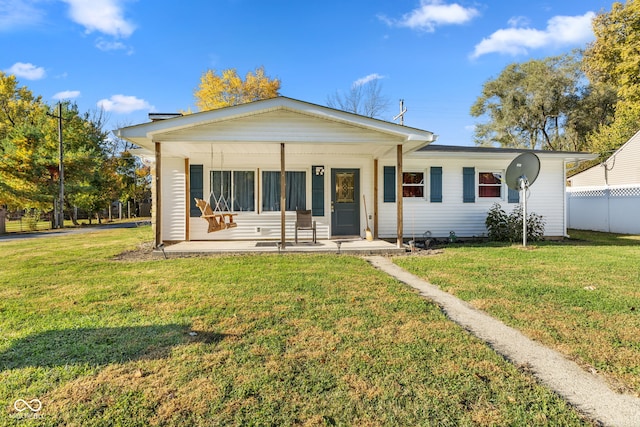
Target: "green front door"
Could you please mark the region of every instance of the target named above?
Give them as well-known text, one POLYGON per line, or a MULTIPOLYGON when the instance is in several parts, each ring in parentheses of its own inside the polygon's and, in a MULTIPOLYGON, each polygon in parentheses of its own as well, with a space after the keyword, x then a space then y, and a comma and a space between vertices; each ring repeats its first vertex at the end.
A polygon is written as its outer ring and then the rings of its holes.
POLYGON ((331 176, 331 190, 332 194, 331 203, 331 234, 334 236, 360 235, 360 205, 359 201, 360 197, 359 184, 359 169, 332 169, 331 176))

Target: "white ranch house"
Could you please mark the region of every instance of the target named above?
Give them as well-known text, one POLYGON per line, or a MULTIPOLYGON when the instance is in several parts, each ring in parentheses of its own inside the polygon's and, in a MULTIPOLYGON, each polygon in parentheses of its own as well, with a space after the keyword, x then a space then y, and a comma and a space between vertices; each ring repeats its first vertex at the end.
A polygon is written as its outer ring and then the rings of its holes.
POLYGON ((605 161, 600 164, 574 175, 568 179, 570 186, 567 190, 567 202, 569 210, 569 226, 572 228, 628 234, 640 234, 640 132, 638 132, 618 149, 605 161))
MULTIPOLYGON (((137 154, 153 164, 153 217, 155 243, 210 240, 293 240, 296 209, 310 209, 316 222, 318 240, 346 236, 364 236, 367 225, 377 239, 395 239, 400 247, 404 238, 422 237, 428 231, 432 237, 448 237, 452 230, 459 237, 486 236, 485 217, 496 201, 509 211, 520 201, 518 193, 510 190, 500 179, 509 164, 522 150, 432 145, 437 138, 432 132, 365 117, 284 97, 276 98, 189 115, 149 115, 154 121, 116 130, 117 135, 140 146, 137 154), (236 227, 209 233, 207 223, 194 203, 195 198, 213 199, 222 196, 228 203, 224 210, 233 211, 236 227)), ((595 157, 584 153, 535 151, 541 161, 541 171, 529 194, 528 209, 545 217, 547 237, 564 237, 567 233, 565 196, 567 163, 595 157)))

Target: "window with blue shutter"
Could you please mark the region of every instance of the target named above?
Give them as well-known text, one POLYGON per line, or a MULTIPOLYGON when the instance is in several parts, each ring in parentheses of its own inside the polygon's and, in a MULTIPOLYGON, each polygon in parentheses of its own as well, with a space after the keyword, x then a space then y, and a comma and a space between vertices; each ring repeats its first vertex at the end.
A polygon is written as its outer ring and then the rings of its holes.
POLYGON ((519 203, 519 192, 520 191, 509 188, 508 191, 508 203, 519 203))
POLYGON ((442 203, 442 167, 430 167, 430 201, 433 203, 442 203))
POLYGON ((190 165, 190 175, 189 179, 190 191, 189 195, 190 203, 190 217, 198 217, 202 214, 200 210, 195 204, 195 198, 203 199, 203 165, 190 165))
POLYGON ((475 203, 475 168, 471 167, 463 167, 463 203, 475 203))
POLYGON ((324 216, 324 166, 312 166, 312 216, 324 216))
POLYGON ((383 175, 383 202, 396 202, 396 175, 394 166, 384 166, 383 175))

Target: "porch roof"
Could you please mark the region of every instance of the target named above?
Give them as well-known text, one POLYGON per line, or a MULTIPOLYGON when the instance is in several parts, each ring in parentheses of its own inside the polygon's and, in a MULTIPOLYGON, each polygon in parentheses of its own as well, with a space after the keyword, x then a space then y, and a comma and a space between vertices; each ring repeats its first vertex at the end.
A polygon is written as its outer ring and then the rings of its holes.
POLYGON ((215 110, 158 120, 116 130, 115 134, 140 146, 139 155, 152 155, 156 141, 161 144, 163 154, 186 157, 195 152, 207 152, 212 144, 226 152, 239 153, 267 154, 279 151, 279 143, 286 143, 288 152, 303 154, 336 153, 340 154, 369 155, 376 158, 394 154, 397 145, 402 145, 404 154, 418 149, 434 141, 437 137, 432 132, 367 117, 284 97, 268 99, 215 110))

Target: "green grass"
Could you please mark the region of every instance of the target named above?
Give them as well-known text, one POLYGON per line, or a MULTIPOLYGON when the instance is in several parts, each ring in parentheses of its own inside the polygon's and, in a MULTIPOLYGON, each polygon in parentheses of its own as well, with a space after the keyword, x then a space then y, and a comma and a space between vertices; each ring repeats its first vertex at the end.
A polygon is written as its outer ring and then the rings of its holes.
POLYGON ((439 256, 396 258, 396 263, 522 331, 534 339, 557 349, 587 369, 596 370, 607 377, 615 388, 640 395, 640 249, 640 236, 617 235, 591 232, 571 231, 572 240, 564 242, 542 242, 525 250, 521 246, 479 245, 464 245, 447 247, 439 256))
MULTIPOLYGON (((5 229, 6 233, 18 233, 43 231, 52 229, 51 221, 38 221, 34 223, 30 223, 28 219, 24 218, 23 219, 11 220, 5 221, 5 229)), ((81 226, 94 226, 100 224, 94 217, 89 225, 89 219, 79 219, 77 227, 71 220, 64 220, 64 228, 74 228, 81 226)), ((102 224, 112 223, 135 222, 149 221, 151 218, 131 218, 129 219, 125 218, 121 220, 116 219, 109 221, 106 219, 102 219, 102 224)))
POLYGON ((151 237, 148 226, 80 235, 0 243, 0 406, 0 425, 142 425, 438 425, 591 425, 558 397, 494 353, 490 348, 446 319, 438 308, 357 257, 326 255, 260 255, 136 261, 118 261, 113 258, 124 250, 132 250, 151 237), (42 401, 41 419, 18 418, 12 403, 37 398, 42 401))
POLYGON ((26 219, 15 219, 17 220, 5 221, 5 231, 8 233, 26 232, 39 231, 47 230, 51 228, 51 221, 38 221, 32 224, 26 219), (34 226, 37 230, 32 230, 34 226))

